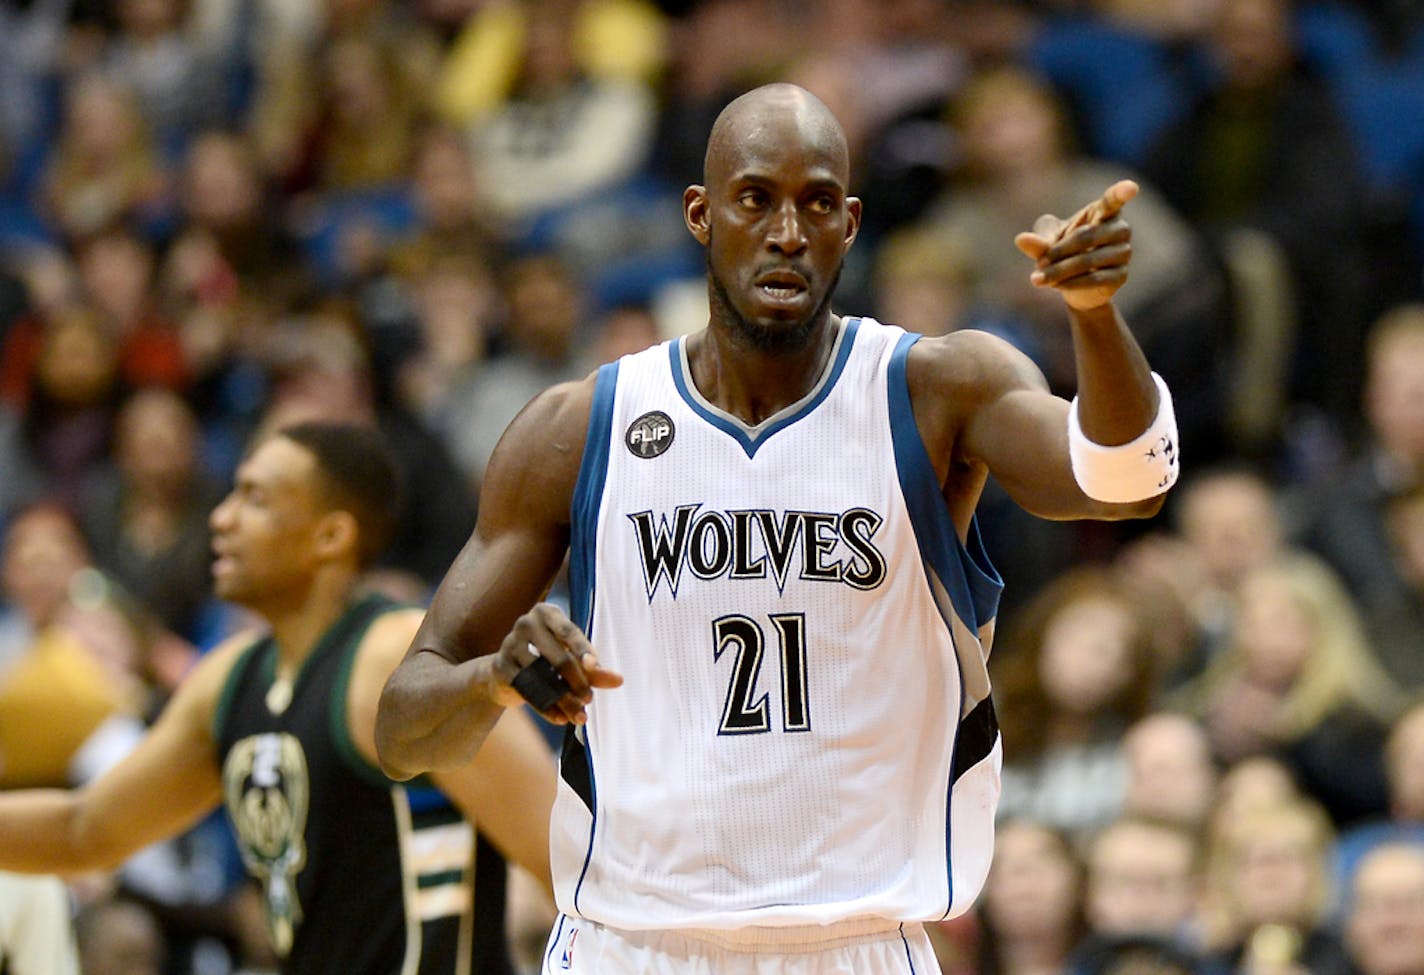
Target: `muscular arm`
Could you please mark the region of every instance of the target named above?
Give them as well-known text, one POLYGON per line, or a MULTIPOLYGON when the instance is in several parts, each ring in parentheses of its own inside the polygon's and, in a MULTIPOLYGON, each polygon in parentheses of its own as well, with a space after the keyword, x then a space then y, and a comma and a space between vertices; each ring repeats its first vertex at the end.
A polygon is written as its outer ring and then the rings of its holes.
POLYGON ((80 790, 26 790, 0 794, 0 868, 24 872, 73 872, 114 867, 142 847, 182 832, 218 804, 221 798, 221 779, 210 728, 223 682, 247 639, 211 651, 179 688, 155 725, 131 754, 98 779, 80 790))
MULTIPOLYGON (((1051 394, 1041 371, 1025 356, 1002 341, 982 333, 965 332, 919 342, 910 352, 906 370, 917 421, 959 524, 965 524, 986 475, 992 473, 1013 500, 1032 513, 1050 519, 1147 517, 1160 509, 1162 496, 1128 504, 1112 504, 1089 499, 1078 486, 1070 465, 1067 430, 1068 402, 1051 394)), ((1158 393, 1144 355, 1110 299, 1126 278, 1129 233, 1116 213, 1135 191, 1133 184, 1118 184, 1066 222, 1046 216, 1033 233, 1020 235, 1019 246, 1036 261, 1035 284, 1058 289, 1064 297, 1075 351, 1080 419, 1084 433, 1094 442, 1109 446, 1130 442, 1145 431, 1157 415, 1158 393)))
POLYGON ((436 591, 426 618, 381 695, 375 726, 375 743, 382 768, 392 777, 407 778, 426 770, 450 770, 469 764, 504 708, 522 702, 509 685, 512 675, 509 655, 496 653, 521 618, 546 591, 563 560, 568 545, 570 510, 591 409, 593 378, 552 388, 534 399, 511 424, 493 454, 485 475, 477 527, 436 591))

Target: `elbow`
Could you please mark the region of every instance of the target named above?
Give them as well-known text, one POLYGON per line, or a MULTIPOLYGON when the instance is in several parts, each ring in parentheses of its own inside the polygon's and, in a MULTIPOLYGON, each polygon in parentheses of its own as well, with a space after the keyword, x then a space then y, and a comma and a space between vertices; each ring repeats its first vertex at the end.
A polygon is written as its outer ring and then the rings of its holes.
POLYGON ((392 688, 393 679, 384 688, 378 703, 374 732, 375 751, 379 767, 384 775, 395 781, 407 781, 424 771, 414 759, 401 728, 402 722, 399 717, 400 707, 396 699, 398 692, 392 688))
POLYGON ((378 716, 375 731, 375 749, 379 767, 383 774, 394 781, 407 781, 424 771, 412 759, 410 751, 392 726, 394 722, 386 715, 386 709, 383 702, 381 712, 378 716))

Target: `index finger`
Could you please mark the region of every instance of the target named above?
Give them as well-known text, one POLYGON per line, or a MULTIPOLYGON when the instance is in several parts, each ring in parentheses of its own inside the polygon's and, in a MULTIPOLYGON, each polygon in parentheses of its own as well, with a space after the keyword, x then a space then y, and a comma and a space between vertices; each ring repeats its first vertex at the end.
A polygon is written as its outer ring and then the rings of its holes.
POLYGON ((1133 180, 1125 179, 1115 183, 1107 189, 1096 203, 1097 210, 1096 217, 1097 221, 1107 221, 1120 212, 1124 205, 1138 194, 1139 186, 1133 180))

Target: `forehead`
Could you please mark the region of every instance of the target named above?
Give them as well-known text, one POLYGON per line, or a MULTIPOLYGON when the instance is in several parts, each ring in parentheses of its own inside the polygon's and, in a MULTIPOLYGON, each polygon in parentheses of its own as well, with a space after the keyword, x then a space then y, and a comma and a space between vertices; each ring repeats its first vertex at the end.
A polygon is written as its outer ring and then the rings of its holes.
POLYGON ((1424 848, 1409 847, 1383 850, 1366 859, 1358 869, 1356 885, 1360 892, 1391 891, 1401 889, 1424 890, 1424 848))
POLYGON ((295 443, 283 437, 272 437, 256 447, 237 469, 237 482, 256 485, 271 489, 297 491, 309 490, 313 482, 316 468, 315 460, 310 453, 295 443))
POLYGON ((709 178, 716 182, 733 182, 745 179, 758 179, 791 182, 820 182, 845 187, 848 167, 845 147, 826 122, 804 113, 786 110, 744 114, 729 124, 709 157, 709 178))

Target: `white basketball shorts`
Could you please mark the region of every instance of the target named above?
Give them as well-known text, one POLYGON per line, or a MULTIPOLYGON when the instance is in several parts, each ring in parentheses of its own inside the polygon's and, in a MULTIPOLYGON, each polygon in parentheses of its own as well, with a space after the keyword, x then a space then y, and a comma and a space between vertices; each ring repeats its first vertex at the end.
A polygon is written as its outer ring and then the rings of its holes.
POLYGON ((617 930, 582 919, 559 915, 543 956, 542 975, 937 975, 939 967, 927 935, 920 924, 899 924, 880 919, 853 920, 826 926, 721 930, 705 929, 648 931, 617 930))

